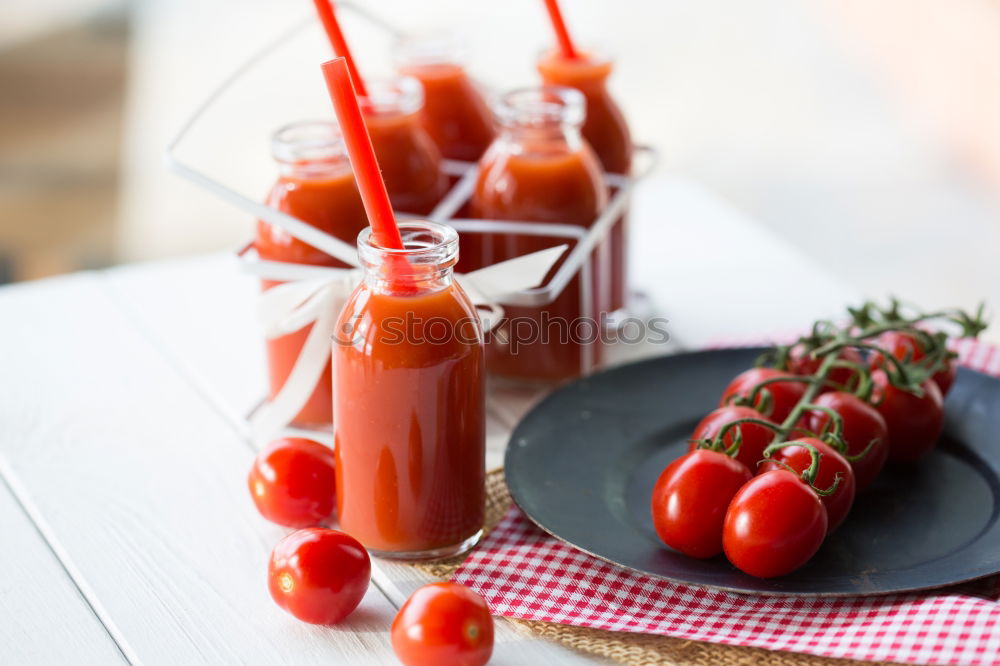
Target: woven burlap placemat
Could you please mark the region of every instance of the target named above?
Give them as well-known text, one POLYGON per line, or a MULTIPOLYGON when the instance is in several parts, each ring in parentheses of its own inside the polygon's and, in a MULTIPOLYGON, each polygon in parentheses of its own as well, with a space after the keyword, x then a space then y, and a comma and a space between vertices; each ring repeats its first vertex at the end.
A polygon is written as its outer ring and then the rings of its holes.
MULTIPOLYGON (((632 666, 672 665, 685 666, 841 666, 868 664, 872 663, 805 655, 783 651, 771 651, 758 648, 731 646, 646 634, 600 630, 548 622, 524 620, 509 618, 512 624, 529 634, 552 640, 584 653, 632 666)), ((504 478, 502 470, 494 470, 487 475, 487 502, 485 528, 487 532, 496 526, 512 503, 504 478)), ((467 555, 458 557, 415 564, 418 569, 431 576, 443 579, 451 578, 467 555)))

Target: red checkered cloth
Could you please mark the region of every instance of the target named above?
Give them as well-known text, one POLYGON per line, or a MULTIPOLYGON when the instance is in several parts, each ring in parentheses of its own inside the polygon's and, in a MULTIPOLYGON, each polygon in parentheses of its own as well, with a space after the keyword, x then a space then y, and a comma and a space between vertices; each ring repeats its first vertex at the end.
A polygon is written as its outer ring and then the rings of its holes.
MULTIPOLYGON (((540 531, 515 506, 455 573, 453 579, 474 589, 486 599, 494 614, 599 629, 664 635, 685 639, 862 660, 926 664, 1000 664, 1000 576, 933 592, 854 598, 816 598, 747 596, 672 583, 631 572, 586 555, 540 531)), ((956 347, 962 364, 1000 376, 1000 352, 990 345, 961 340, 956 347)))

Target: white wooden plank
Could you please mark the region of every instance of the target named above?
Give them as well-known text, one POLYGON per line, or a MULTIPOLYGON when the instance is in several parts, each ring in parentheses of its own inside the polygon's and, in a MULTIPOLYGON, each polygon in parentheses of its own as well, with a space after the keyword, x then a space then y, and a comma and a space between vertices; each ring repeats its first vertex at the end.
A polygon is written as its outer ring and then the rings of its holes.
POLYGON ((71 663, 104 664, 127 663, 111 637, 6 485, 0 481, 0 523, 2 527, 4 544, 0 570, 0 664, 64 664, 71 663))
POLYGON ((842 315, 846 305, 861 301, 859 293, 806 256, 694 182, 668 178, 651 178, 636 188, 632 208, 634 228, 631 250, 634 283, 648 294, 655 309, 671 320, 668 328, 673 338, 687 348, 704 346, 726 338, 755 337, 806 329, 814 319, 842 315))
POLYGON ((246 416, 259 402, 266 391, 267 379, 263 339, 256 315, 256 299, 259 292, 259 280, 239 271, 239 262, 233 253, 217 254, 115 268, 101 273, 113 296, 149 338, 181 368, 233 423, 243 424, 246 416), (224 378, 224 392, 220 392, 219 378, 224 378))
POLYGON ((257 516, 244 485, 252 451, 227 423, 138 332, 92 275, 77 276, 0 290, 0 342, 6 350, 5 380, 0 386, 0 421, 6 429, 0 448, 6 471, 22 490, 18 496, 46 535, 130 661, 148 663, 395 663, 386 632, 395 610, 374 586, 357 612, 336 628, 313 627, 294 620, 270 601, 265 582, 267 553, 283 532, 257 516))

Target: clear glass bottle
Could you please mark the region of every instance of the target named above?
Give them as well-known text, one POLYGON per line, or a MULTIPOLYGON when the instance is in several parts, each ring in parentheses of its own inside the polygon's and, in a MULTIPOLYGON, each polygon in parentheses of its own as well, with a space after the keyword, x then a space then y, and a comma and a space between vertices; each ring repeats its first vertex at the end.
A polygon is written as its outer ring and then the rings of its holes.
POLYGON ((449 185, 447 176, 442 169, 442 157, 439 149, 421 122, 424 96, 420 82, 411 77, 367 81, 367 96, 360 99, 371 139, 393 207, 398 211, 419 215, 427 215, 447 192, 449 185))
MULTIPOLYGON (((607 204, 608 193, 597 158, 580 133, 585 116, 584 97, 575 89, 553 86, 516 90, 501 97, 494 111, 501 131, 480 162, 480 173, 471 202, 472 214, 478 218, 591 226, 607 204)), ((596 295, 609 277, 594 253, 590 256, 591 276, 588 291, 591 295, 591 317, 584 320, 581 299, 582 279, 578 273, 552 303, 539 307, 506 306, 507 322, 488 346, 489 372, 513 378, 533 380, 562 380, 577 376, 586 369, 585 353, 594 361, 600 360, 600 342, 595 339, 599 314, 607 309, 596 295)), ((563 238, 512 234, 486 234, 463 240, 463 252, 473 252, 476 264, 487 265, 568 242, 563 238)), ((545 279, 549 280, 565 259, 565 255, 545 279)))
POLYGON ((334 338, 334 435, 336 456, 337 512, 341 526, 379 556, 401 559, 429 559, 457 554, 470 548, 482 534, 485 494, 485 380, 483 332, 477 312, 463 289, 452 278, 458 255, 458 234, 448 226, 424 221, 404 221, 399 223, 406 250, 380 248, 368 228, 359 235, 358 246, 365 277, 341 312, 334 338))
MULTIPOLYGON (((278 166, 279 176, 266 198, 266 204, 349 243, 367 226, 367 219, 338 125, 333 122, 299 122, 279 129, 271 139, 272 154, 278 166)), ((262 259, 284 262, 340 267, 345 265, 322 251, 295 238, 282 229, 261 220, 257 225, 255 248, 262 259)), ((266 341, 271 399, 279 392, 288 378, 310 331, 310 327, 266 341)), ((297 425, 308 427, 328 426, 332 419, 331 369, 328 363, 312 394, 293 421, 297 425)), ((265 291, 279 282, 264 280, 261 286, 265 291)))
MULTIPOLYGON (((620 107, 609 93, 607 81, 613 71, 614 63, 611 57, 595 49, 580 51, 580 57, 573 59, 564 58, 558 50, 546 51, 537 61, 537 68, 545 83, 573 87, 585 95, 587 112, 582 129, 583 136, 593 148, 605 171, 618 174, 628 175, 631 171, 633 147, 630 131, 620 107)), ((628 221, 624 215, 609 232, 608 247, 611 264, 611 279, 609 289, 610 310, 619 311, 627 306, 628 284, 627 258, 628 248, 628 221)))
POLYGON ((397 42, 394 50, 398 70, 405 75, 414 77, 422 84, 425 98, 422 120, 424 126, 447 159, 473 162, 479 159, 494 137, 495 131, 492 116, 488 105, 466 71, 466 53, 461 42, 453 35, 446 33, 405 37, 397 42))

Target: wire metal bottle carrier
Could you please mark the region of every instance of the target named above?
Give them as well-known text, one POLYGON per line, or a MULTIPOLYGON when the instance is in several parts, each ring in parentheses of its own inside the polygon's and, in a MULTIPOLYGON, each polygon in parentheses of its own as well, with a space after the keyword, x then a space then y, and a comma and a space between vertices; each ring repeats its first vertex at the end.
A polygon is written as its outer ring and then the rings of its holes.
MULTIPOLYGON (((273 130, 292 121, 333 117, 319 71, 319 64, 330 56, 314 17, 302 18, 241 65, 211 93, 182 126, 165 151, 168 168, 250 215, 283 229, 296 238, 351 266, 358 266, 355 244, 343 241, 259 201, 273 182, 274 170, 265 150, 273 130)), ((657 153, 650 147, 636 145, 633 175, 603 174, 612 194, 604 211, 589 225, 543 223, 513 220, 473 219, 455 217, 473 194, 478 171, 477 164, 444 160, 444 171, 458 179, 426 219, 451 225, 461 234, 505 234, 553 238, 553 245, 571 244, 568 256, 550 280, 538 287, 514 292, 500 300, 501 305, 541 307, 554 301, 579 272, 581 277, 580 308, 581 318, 595 318, 590 290, 591 253, 596 253, 604 275, 610 275, 610 251, 604 240, 626 211, 633 186, 654 168, 657 153)), ((248 272, 276 280, 321 277, 328 268, 261 260, 250 243, 238 253, 248 272)), ((403 32, 354 3, 346 1, 337 4, 346 22, 353 22, 360 39, 383 40, 386 50, 403 32)), ((587 346, 584 354, 583 369, 586 374, 594 369, 593 351, 587 346)))

